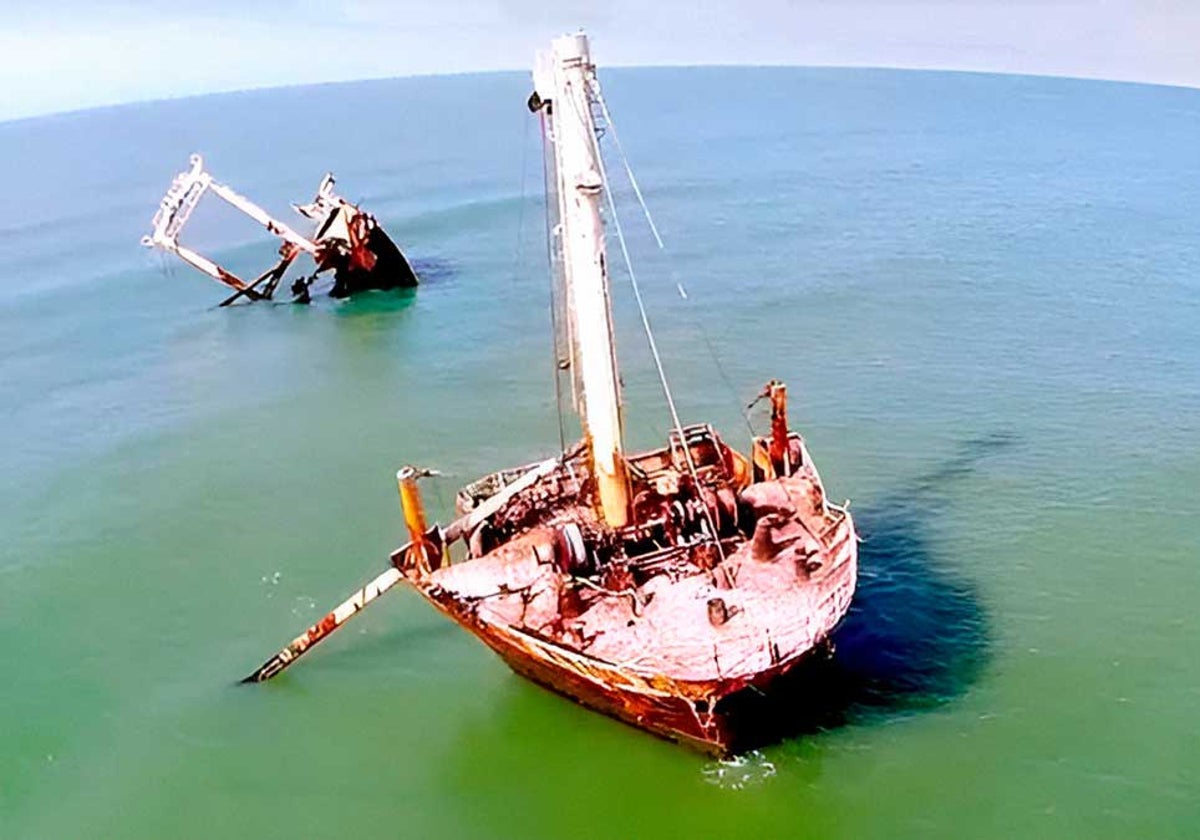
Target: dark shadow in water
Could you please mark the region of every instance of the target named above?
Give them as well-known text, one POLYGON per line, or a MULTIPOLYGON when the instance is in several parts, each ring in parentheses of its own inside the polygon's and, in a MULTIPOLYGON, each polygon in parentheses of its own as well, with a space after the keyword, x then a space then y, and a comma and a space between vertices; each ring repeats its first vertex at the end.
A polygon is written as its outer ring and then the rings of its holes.
POLYGON ((731 707, 747 726, 743 748, 760 746, 790 737, 852 723, 891 717, 938 705, 962 694, 977 679, 989 656, 989 625, 974 584, 956 572, 950 559, 937 558, 931 546, 937 515, 952 502, 958 483, 979 469, 981 460, 1015 443, 1012 434, 996 433, 964 442, 959 453, 935 469, 889 494, 876 504, 854 511, 861 538, 859 582, 852 608, 833 635, 834 656, 816 658, 780 679, 769 697, 746 692, 731 699, 731 707))
POLYGON ((432 284, 436 285, 451 279, 457 275, 458 271, 455 265, 450 261, 435 257, 411 258, 410 264, 421 285, 432 284))

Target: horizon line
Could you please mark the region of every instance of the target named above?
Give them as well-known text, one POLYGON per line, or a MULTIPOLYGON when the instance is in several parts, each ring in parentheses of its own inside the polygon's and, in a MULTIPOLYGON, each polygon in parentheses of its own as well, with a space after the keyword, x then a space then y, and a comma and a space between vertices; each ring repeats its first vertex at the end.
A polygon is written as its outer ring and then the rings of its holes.
MULTIPOLYGON (((785 69, 890 71, 921 73, 944 73, 1042 79, 1108 84, 1131 85, 1200 91, 1200 84, 1192 83, 1121 78, 1093 75, 1054 74, 935 66, 847 64, 754 63, 720 61, 690 64, 608 64, 605 70, 678 70, 715 68, 726 69, 785 69)), ((414 79, 426 79, 500 75, 532 72, 526 67, 476 70, 421 72, 281 84, 267 84, 126 100, 81 107, 30 113, 9 117, 0 117, 0 126, 136 106, 251 93, 414 79)))

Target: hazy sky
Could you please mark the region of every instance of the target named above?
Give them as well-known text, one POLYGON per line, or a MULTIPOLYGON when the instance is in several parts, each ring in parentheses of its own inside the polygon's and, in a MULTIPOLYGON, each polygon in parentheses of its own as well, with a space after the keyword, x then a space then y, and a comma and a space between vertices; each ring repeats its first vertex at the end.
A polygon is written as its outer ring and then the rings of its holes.
POLYGON ((737 63, 950 68, 1120 79, 1200 86, 1200 0, 744 0, 740 3, 723 0, 424 0, 215 0, 168 2, 61 0, 0 0, 0 119, 134 100, 265 86, 428 73, 529 68, 534 51, 554 35, 583 26, 593 35, 594 54, 603 65, 737 63))

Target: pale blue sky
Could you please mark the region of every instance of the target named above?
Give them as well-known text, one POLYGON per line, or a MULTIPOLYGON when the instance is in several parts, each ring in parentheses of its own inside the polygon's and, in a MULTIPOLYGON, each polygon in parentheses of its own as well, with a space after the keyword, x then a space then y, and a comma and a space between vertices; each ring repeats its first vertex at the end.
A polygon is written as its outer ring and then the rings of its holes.
POLYGON ((592 34, 595 55, 603 65, 690 64, 785 64, 941 68, 1078 76, 1200 86, 1200 0, 742 0, 641 0, 427 0, 423 2, 371 0, 211 0, 199 3, 63 0, 1 0, 0 5, 0 119, 121 102, 255 87, 430 73, 529 68, 533 53, 554 35, 583 26, 592 34))

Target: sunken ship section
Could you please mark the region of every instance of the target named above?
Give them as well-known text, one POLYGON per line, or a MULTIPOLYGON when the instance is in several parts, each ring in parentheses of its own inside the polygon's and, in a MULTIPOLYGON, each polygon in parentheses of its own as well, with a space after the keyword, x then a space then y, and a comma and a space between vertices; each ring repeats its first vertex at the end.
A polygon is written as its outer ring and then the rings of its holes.
POLYGON ((144 246, 165 250, 233 291, 220 305, 225 306, 241 300, 271 300, 300 255, 305 253, 314 261, 311 273, 301 273, 288 286, 293 302, 309 303, 313 285, 323 276, 332 278, 329 296, 340 299, 368 289, 384 290, 415 287, 419 280, 402 252, 371 214, 335 194, 333 174, 325 174, 312 201, 292 208, 315 225, 311 237, 300 233, 226 185, 215 180, 205 168, 200 154, 190 157, 189 169, 177 175, 163 198, 152 222, 152 232, 141 240, 144 246), (212 194, 252 219, 280 240, 277 261, 251 280, 246 280, 179 241, 181 233, 205 194, 212 194))

